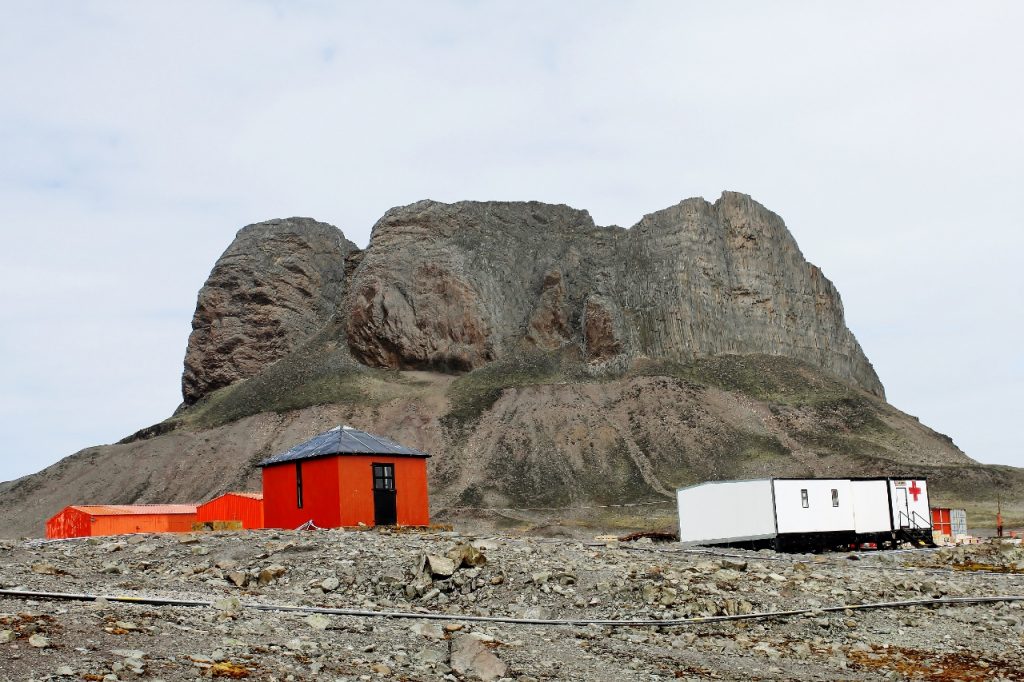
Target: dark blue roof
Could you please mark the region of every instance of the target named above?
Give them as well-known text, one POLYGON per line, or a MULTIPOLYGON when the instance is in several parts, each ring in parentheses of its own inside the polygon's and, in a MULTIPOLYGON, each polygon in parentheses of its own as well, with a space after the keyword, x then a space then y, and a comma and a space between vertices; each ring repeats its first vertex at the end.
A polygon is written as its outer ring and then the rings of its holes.
POLYGON ((427 453, 414 448, 401 445, 387 438, 371 434, 346 426, 338 426, 320 434, 311 439, 284 452, 273 456, 258 463, 261 467, 280 463, 332 455, 354 454, 352 455, 375 454, 394 456, 430 457, 427 453))

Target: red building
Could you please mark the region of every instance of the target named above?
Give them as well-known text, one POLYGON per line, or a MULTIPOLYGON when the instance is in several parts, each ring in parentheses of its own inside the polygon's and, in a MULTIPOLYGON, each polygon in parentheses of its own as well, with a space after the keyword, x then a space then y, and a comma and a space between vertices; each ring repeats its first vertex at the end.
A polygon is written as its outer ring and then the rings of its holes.
POLYGON ((197 509, 196 505, 170 504, 155 505, 75 505, 67 507, 46 522, 46 538, 63 538, 114 535, 136 533, 187 532, 192 530, 192 524, 196 521, 197 509))
POLYGON ((197 521, 201 522, 236 521, 241 522, 243 529, 258 529, 264 527, 264 506, 262 493, 248 492, 228 492, 199 506, 197 510, 197 521))
POLYGON ((427 525, 429 521, 426 462, 429 454, 347 426, 339 426, 262 462, 265 523, 267 528, 296 528, 311 521, 319 528, 365 525, 427 525))

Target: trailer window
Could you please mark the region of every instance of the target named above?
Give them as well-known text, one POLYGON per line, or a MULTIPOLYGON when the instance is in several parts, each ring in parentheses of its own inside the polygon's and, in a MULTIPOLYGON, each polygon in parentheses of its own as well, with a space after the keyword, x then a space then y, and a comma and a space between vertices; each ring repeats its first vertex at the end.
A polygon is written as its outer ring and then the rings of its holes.
POLYGON ((832 499, 832 507, 839 507, 839 498, 837 489, 831 489, 832 499))
POLYGON ((297 504, 297 508, 301 509, 303 506, 303 485, 302 474, 301 461, 296 461, 296 484, 297 504))
POLYGON ((808 490, 806 489, 801 489, 801 504, 803 508, 809 508, 808 490))

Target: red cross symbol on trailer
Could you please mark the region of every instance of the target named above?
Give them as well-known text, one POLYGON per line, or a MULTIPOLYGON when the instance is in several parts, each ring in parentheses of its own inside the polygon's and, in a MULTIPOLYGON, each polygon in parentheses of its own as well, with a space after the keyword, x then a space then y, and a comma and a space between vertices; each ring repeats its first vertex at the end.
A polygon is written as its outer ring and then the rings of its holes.
POLYGON ((908 488, 908 492, 913 496, 913 499, 916 503, 918 500, 918 496, 924 491, 919 487, 917 486, 916 481, 912 481, 912 485, 908 488))

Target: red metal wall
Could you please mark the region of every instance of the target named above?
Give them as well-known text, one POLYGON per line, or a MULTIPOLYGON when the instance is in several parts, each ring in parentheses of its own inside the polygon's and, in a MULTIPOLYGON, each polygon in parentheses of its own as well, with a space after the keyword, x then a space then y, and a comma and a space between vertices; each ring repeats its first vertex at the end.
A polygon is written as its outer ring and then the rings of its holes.
POLYGON ((46 534, 48 538, 62 538, 111 535, 154 532, 190 532, 196 519, 196 514, 160 514, 93 515, 72 507, 68 507, 47 521, 46 534))
POLYGON ((296 462, 289 462, 263 467, 264 520, 266 528, 296 528, 311 520, 317 526, 326 528, 341 526, 339 498, 337 457, 324 457, 301 461, 303 477, 303 507, 298 509, 296 487, 296 462))
POLYGON ((67 507, 46 522, 46 538, 57 538, 85 537, 91 534, 90 516, 72 507, 67 507))
POLYGON ((951 526, 951 518, 950 509, 946 508, 931 508, 933 531, 948 535, 952 535, 951 526))
POLYGON ((201 522, 224 521, 240 521, 244 529, 258 529, 264 527, 264 505, 263 500, 232 493, 226 493, 199 506, 197 512, 197 520, 201 522))
POLYGON ((341 526, 354 526, 361 522, 367 525, 374 525, 374 505, 372 463, 393 464, 395 468, 395 478, 397 521, 398 525, 429 525, 429 504, 427 488, 426 457, 390 457, 378 455, 338 457, 341 483, 341 526))
POLYGON ((194 514, 137 514, 102 516, 96 516, 92 526, 91 536, 99 536, 137 533, 190 532, 193 524, 198 517, 194 514))
POLYGON ((296 487, 295 462, 288 462, 263 468, 264 518, 267 528, 295 528, 310 520, 319 527, 357 526, 360 522, 374 526, 374 511, 372 463, 394 464, 395 470, 397 524, 402 525, 429 525, 429 515, 426 458, 345 455, 303 460, 303 509, 296 508, 296 487))

